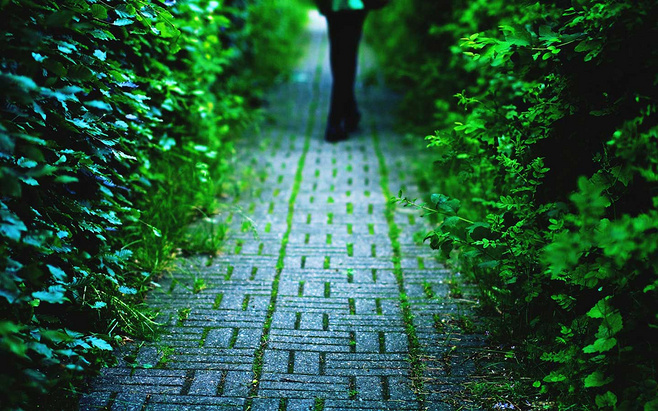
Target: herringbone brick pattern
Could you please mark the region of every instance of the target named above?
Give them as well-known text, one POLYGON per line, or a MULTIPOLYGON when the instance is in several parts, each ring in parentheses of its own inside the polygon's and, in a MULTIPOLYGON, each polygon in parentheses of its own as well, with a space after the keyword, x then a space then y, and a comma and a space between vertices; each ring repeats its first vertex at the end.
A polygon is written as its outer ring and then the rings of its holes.
MULTIPOLYGON (((120 366, 106 370, 91 384, 91 391, 82 398, 81 409, 142 410, 450 410, 459 384, 481 370, 472 355, 481 344, 481 337, 464 334, 447 320, 466 312, 459 304, 447 298, 449 273, 435 260, 432 250, 414 241, 414 233, 428 230, 417 213, 404 209, 387 215, 387 193, 403 189, 410 197, 417 191, 408 165, 414 154, 391 129, 391 94, 379 87, 360 88, 364 120, 360 131, 341 144, 326 144, 322 138, 330 79, 326 58, 328 48, 320 25, 313 31, 308 55, 290 82, 275 89, 270 98, 271 121, 240 148, 241 162, 252 168, 250 189, 235 205, 248 220, 236 213, 231 220, 231 236, 221 256, 208 260, 201 258, 184 260, 173 277, 162 281, 162 288, 149 297, 148 304, 162 312, 158 320, 167 326, 159 342, 127 345, 120 354, 120 366), (194 279, 202 279, 206 288, 194 291, 194 279), (408 301, 408 313, 404 312, 401 301, 408 301), (249 227, 253 223, 257 236, 249 227)), ((371 60, 365 55, 361 71, 367 71, 371 60)))

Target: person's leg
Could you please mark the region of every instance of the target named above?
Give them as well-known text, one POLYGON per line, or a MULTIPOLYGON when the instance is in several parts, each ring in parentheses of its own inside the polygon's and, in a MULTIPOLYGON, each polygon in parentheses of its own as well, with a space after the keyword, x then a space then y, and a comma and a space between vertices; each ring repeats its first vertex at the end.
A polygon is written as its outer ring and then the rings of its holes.
POLYGON ((352 11, 348 12, 339 12, 326 14, 329 29, 330 51, 330 63, 333 79, 332 83, 331 100, 328 119, 327 137, 332 137, 328 134, 336 130, 341 133, 340 138, 344 138, 345 127, 354 129, 358 120, 358 113, 354 93, 358 48, 366 13, 362 11, 352 11), (344 124, 349 117, 348 124, 344 124))
POLYGON ((343 115, 343 103, 345 99, 345 73, 345 48, 344 44, 345 34, 345 21, 346 13, 342 12, 336 12, 325 15, 327 16, 330 52, 330 64, 332 76, 332 84, 330 105, 328 119, 329 125, 337 126, 342 121, 343 115))
POLYGON ((346 35, 344 42, 346 52, 345 55, 345 87, 344 114, 345 124, 348 131, 353 131, 357 127, 360 117, 356 102, 355 89, 355 83, 357 70, 358 56, 358 51, 365 19, 367 12, 359 11, 351 14, 349 23, 347 24, 346 35))

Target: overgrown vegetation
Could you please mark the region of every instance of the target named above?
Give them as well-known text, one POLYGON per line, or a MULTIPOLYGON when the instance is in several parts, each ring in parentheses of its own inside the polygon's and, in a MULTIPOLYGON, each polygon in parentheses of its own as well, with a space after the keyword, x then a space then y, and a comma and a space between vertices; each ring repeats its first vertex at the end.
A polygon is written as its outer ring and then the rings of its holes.
POLYGON ((497 1, 430 2, 416 0, 394 3, 370 22, 390 77, 406 94, 406 113, 438 132, 426 138, 436 164, 424 167, 428 206, 441 217, 427 240, 457 269, 471 275, 480 287, 482 301, 491 314, 491 330, 499 342, 516 347, 515 355, 537 374, 520 392, 534 391, 553 399, 550 409, 658 409, 655 344, 658 339, 657 293, 658 251, 658 91, 657 3, 652 1, 576 0, 553 2, 497 1))
POLYGON ((5 30, 0 41, 0 87, 3 91, 0 119, 0 286, 0 354, 5 365, 0 374, 0 404, 9 409, 41 407, 63 409, 55 400, 42 401, 44 393, 72 391, 82 375, 112 361, 111 348, 127 336, 150 336, 156 328, 150 313, 140 305, 142 294, 154 285, 152 276, 166 267, 176 249, 190 247, 181 242, 184 227, 193 219, 216 211, 218 195, 229 189, 233 137, 254 119, 262 90, 293 58, 292 48, 303 22, 303 9, 289 1, 263 0, 250 2, 194 0, 157 2, 76 0, 38 2, 7 0, 0 2, 5 30), (277 21, 277 26, 260 24, 265 21, 277 21))

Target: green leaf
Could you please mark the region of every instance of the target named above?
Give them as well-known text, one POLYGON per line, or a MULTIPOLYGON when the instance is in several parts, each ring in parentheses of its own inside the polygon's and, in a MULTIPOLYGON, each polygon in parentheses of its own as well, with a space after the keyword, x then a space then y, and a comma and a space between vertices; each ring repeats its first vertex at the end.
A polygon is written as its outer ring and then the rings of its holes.
POLYGON ((65 295, 66 290, 63 286, 59 285, 50 286, 47 291, 40 291, 32 293, 32 297, 48 303, 55 304, 62 304, 70 301, 65 295))
POLYGON ((110 32, 106 30, 98 29, 89 32, 90 35, 100 40, 105 41, 112 40, 116 40, 116 37, 110 32))
POLYGON ((94 18, 104 20, 108 18, 108 14, 107 9, 103 6, 99 4, 95 4, 91 5, 90 9, 94 18))
POLYGON ((33 168, 37 166, 38 164, 36 161, 22 157, 21 158, 17 160, 17 164, 19 167, 28 168, 33 168))
POLYGON ((501 30, 505 33, 505 37, 508 42, 514 45, 521 46, 527 46, 531 45, 532 40, 532 36, 522 25, 518 24, 512 24, 508 25, 500 25, 501 30))
POLYGON ((607 301, 610 297, 606 297, 606 298, 599 300, 594 307, 587 312, 587 316, 591 317, 592 318, 604 318, 605 314, 605 313, 609 311, 609 307, 608 306, 607 301))
POLYGON ((67 274, 61 269, 57 267, 51 265, 47 265, 48 268, 51 273, 57 282, 64 282, 67 278, 67 274))
POLYGON ((20 220, 13 213, 2 211, 0 214, 1 219, 2 217, 2 221, 0 224, 0 235, 1 235, 14 241, 19 241, 21 237, 21 233, 26 232, 27 228, 25 224, 20 220))
POLYGON ((112 23, 112 24, 116 26, 125 26, 133 24, 135 22, 131 19, 127 18, 121 18, 116 20, 112 23))
POLYGON ((8 335, 9 335, 21 332, 22 326, 13 322, 9 321, 0 321, 0 336, 4 337, 8 335))
POLYGON ((452 228, 456 226, 461 220, 459 217, 455 216, 448 216, 450 217, 446 217, 443 221, 442 226, 443 227, 447 229, 446 231, 452 231, 448 228, 452 228))
POLYGON ((53 357, 53 353, 52 349, 45 345, 46 344, 35 342, 33 342, 29 344, 29 348, 35 352, 47 358, 51 358, 53 357))
POLYGON ((120 4, 114 9, 117 14, 118 15, 123 18, 134 17, 135 17, 136 13, 136 11, 135 7, 127 2, 124 3, 126 4, 120 4))
POLYGON ((44 66, 50 71, 57 76, 61 77, 65 77, 67 74, 67 70, 61 62, 51 59, 49 59, 44 62, 44 66))
POLYGON ((107 305, 106 303, 101 301, 98 301, 93 304, 89 306, 93 309, 100 309, 106 307, 107 305))
POLYGON ((606 378, 602 372, 597 370, 589 375, 584 379, 584 384, 585 388, 599 387, 608 384, 614 380, 611 376, 606 378))
POLYGON ((11 352, 17 356, 21 357, 28 358, 26 354, 28 347, 24 340, 15 335, 9 335, 0 340, 0 347, 3 347, 11 352))
POLYGON ((540 26, 539 31, 539 39, 549 44, 559 42, 560 40, 558 35, 557 34, 553 32, 552 28, 549 27, 544 25, 545 26, 540 26))
POLYGON ((60 51, 65 54, 69 54, 77 50, 77 47, 73 44, 66 42, 59 42, 57 47, 59 51, 60 51))
POLYGON ((614 338, 597 338, 594 343, 583 348, 583 352, 590 354, 608 351, 613 348, 617 345, 617 340, 614 338))
POLYGON ((553 371, 543 379, 546 382, 552 383, 564 381, 568 378, 565 375, 558 372, 557 371, 553 371))
POLYGON ((46 18, 45 23, 48 26, 55 27, 59 27, 67 25, 73 18, 75 12, 68 10, 61 10, 50 15, 46 18))
POLYGON ((93 53, 93 55, 97 58, 102 61, 105 61, 107 57, 107 53, 97 49, 93 53))
POLYGON ((492 234, 489 224, 477 222, 469 226, 467 230, 471 239, 475 241, 478 241, 488 237, 492 234))
POLYGON ((57 330, 42 329, 40 332, 42 337, 57 344, 70 341, 71 337, 63 331, 57 330))
POLYGON ((610 200, 602 193, 607 189, 605 185, 594 178, 588 179, 584 177, 580 177, 578 180, 578 184, 579 190, 569 197, 584 215, 592 215, 598 217, 603 215, 606 208, 610 206, 610 200))
MULTIPOLYGON (((35 82, 31 78, 7 73, 0 73, 0 87, 2 90, 4 95, 13 97, 17 100, 26 104, 29 104, 33 102, 33 98, 31 92, 38 88, 35 82)), ((7 136, 6 131, 3 126, 0 130, 0 135, 7 136)))
POLYGON ((38 53, 33 52, 31 53, 35 61, 39 62, 43 62, 46 58, 46 56, 44 56, 38 53))
POLYGON ((97 100, 91 100, 93 101, 88 101, 84 103, 85 106, 90 107, 109 112, 113 111, 112 106, 109 104, 103 101, 97 100))
POLYGON ((63 175, 56 177, 53 182, 65 184, 78 182, 79 180, 77 177, 65 175, 63 175))
POLYGON ((602 338, 608 338, 613 336, 619 332, 623 327, 623 322, 621 314, 618 312, 614 312, 610 314, 605 316, 597 334, 597 337, 602 338))
POLYGON ((99 349, 104 350, 110 351, 113 349, 111 345, 107 342, 104 340, 97 337, 92 336, 87 338, 86 337, 86 341, 90 343, 93 346, 99 349))
POLYGON ((32 186, 38 186, 39 184, 37 180, 31 177, 22 176, 20 177, 19 177, 21 181, 27 185, 32 186))
POLYGON ((136 293, 139 292, 135 289, 130 287, 124 286, 120 286, 118 290, 123 294, 132 295, 138 294, 136 293))
POLYGON ((460 207, 460 200, 452 199, 442 194, 432 194, 431 198, 431 202, 434 204, 437 211, 450 215, 456 215, 456 214, 460 207))
POLYGON ((163 38, 167 38, 178 37, 180 34, 179 30, 176 27, 169 23, 163 22, 158 22, 155 26, 155 27, 163 38))
MULTIPOLYGON (((21 294, 18 284, 19 280, 11 274, 10 276, 8 272, 3 275, 0 275, 0 297, 6 299, 9 304, 14 303, 21 294)), ((0 335, 2 335, 1 325, 0 327, 0 335)))
MULTIPOLYGON (((658 398, 655 398, 650 401, 646 403, 645 403, 643 411, 653 411, 658 410, 658 398)), ((616 406, 616 395, 614 399, 615 400, 614 404, 612 406, 616 406)))
MULTIPOLYGON (((488 269, 492 269, 500 265, 500 261, 496 260, 487 260, 489 261, 484 261, 477 264, 478 267, 488 269)), ((510 283, 509 281, 508 284, 510 283)))
POLYGON ((598 407, 615 407, 617 404, 617 396, 613 393, 609 391, 608 390, 605 394, 597 395, 595 399, 595 402, 598 407))

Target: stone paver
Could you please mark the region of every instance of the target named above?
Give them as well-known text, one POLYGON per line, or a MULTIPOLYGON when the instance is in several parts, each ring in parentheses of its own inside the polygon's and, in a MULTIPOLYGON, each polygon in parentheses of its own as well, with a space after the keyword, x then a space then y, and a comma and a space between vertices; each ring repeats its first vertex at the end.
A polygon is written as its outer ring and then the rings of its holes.
MULTIPOLYGON (((387 195, 403 190, 409 197, 417 193, 408 163, 414 153, 392 129, 392 95, 380 86, 360 87, 364 123, 345 143, 329 144, 322 140, 330 80, 323 24, 313 23, 308 55, 290 82, 272 91, 269 110, 273 120, 240 147, 241 162, 253 168, 251 190, 235 204, 254 224, 257 237, 237 213, 231 220, 231 236, 222 255, 209 261, 201 258, 183 261, 179 271, 147 299, 150 305, 161 312, 159 319, 167 328, 160 341, 124 347, 118 367, 104 370, 81 400, 79 409, 144 410, 452 410, 459 384, 482 371, 475 352, 483 343, 479 336, 463 334, 452 322, 468 309, 447 298, 449 273, 435 260, 433 250, 413 242, 413 233, 428 230, 418 215, 403 208, 387 216, 387 195), (193 279, 202 278, 207 288, 193 293, 193 279), (401 295, 407 295, 409 306, 406 314, 401 305, 401 295), (397 246, 390 233, 399 232, 397 246)), ((367 72, 372 61, 365 50, 361 71, 367 72)))

